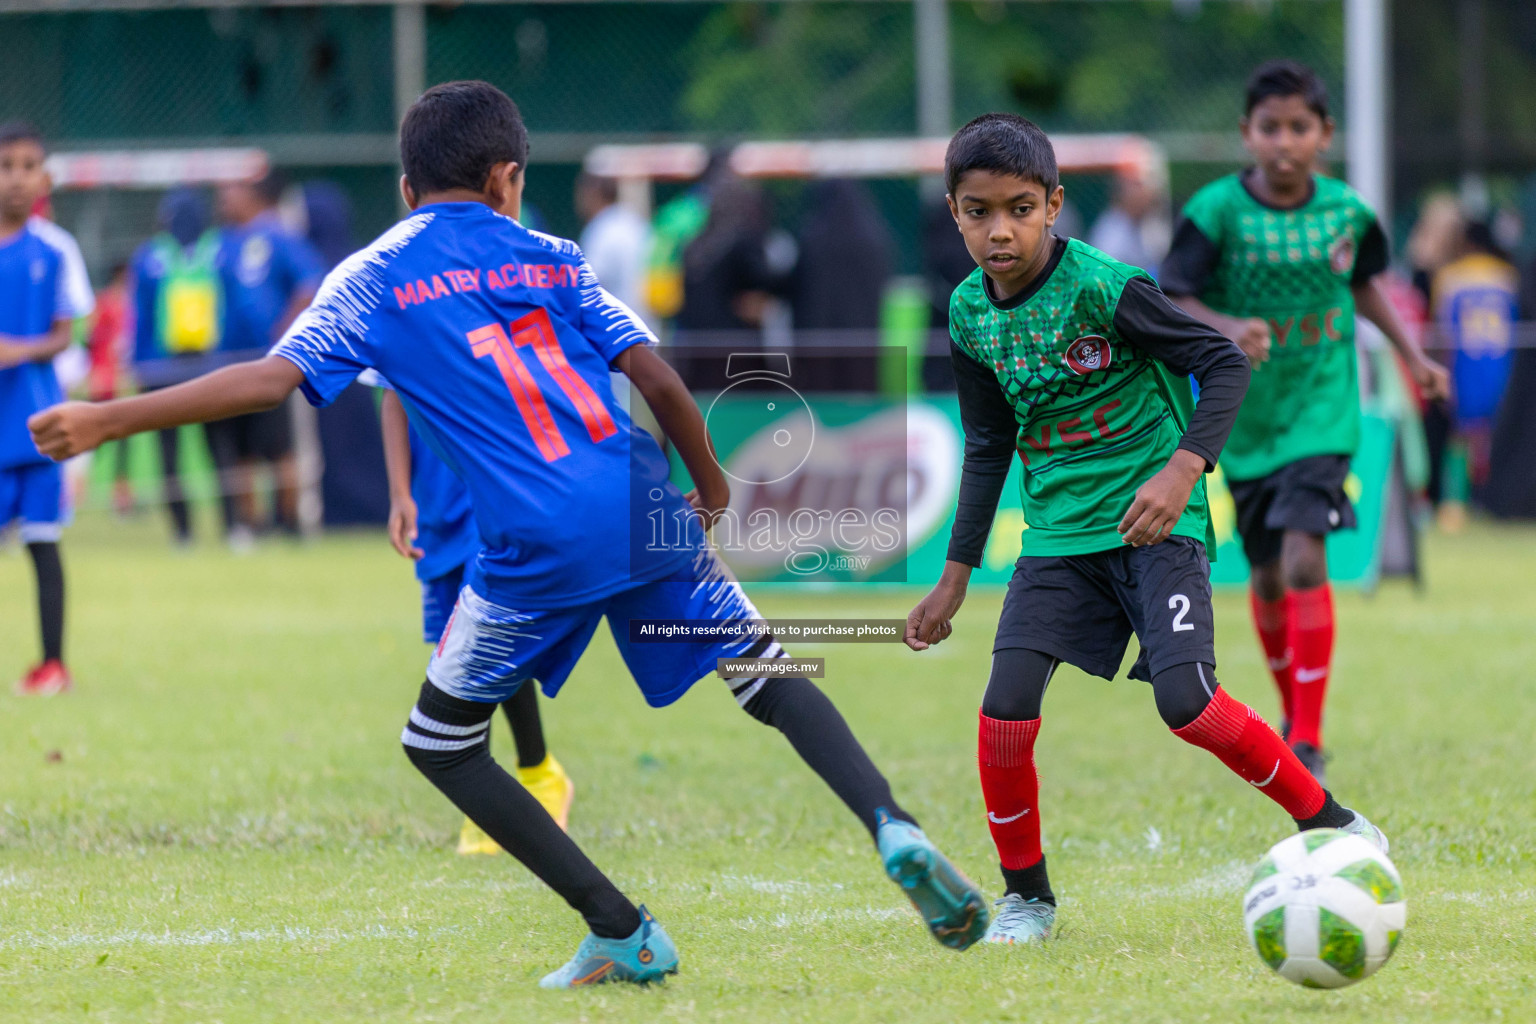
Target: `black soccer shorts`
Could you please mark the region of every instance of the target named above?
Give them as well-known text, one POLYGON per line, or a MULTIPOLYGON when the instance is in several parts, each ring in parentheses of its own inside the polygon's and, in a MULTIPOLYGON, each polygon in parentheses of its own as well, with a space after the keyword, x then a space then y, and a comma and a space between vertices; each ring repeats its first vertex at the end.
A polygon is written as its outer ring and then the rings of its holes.
POLYGON ((994 650, 1018 648, 1040 651, 1106 679, 1113 679, 1121 666, 1132 633, 1138 637, 1142 650, 1128 676, 1145 681, 1170 667, 1195 662, 1215 666, 1213 614, 1209 562, 1203 542, 1176 535, 1156 545, 1066 556, 1026 556, 1019 558, 1003 604, 994 650))
POLYGON ((1247 481, 1227 481, 1236 509, 1236 523, 1246 557, 1251 565, 1269 565, 1280 557, 1284 530, 1292 530, 1323 536, 1336 530, 1356 528, 1355 509, 1343 488, 1350 471, 1350 457, 1339 455, 1320 455, 1297 460, 1264 477, 1247 481))

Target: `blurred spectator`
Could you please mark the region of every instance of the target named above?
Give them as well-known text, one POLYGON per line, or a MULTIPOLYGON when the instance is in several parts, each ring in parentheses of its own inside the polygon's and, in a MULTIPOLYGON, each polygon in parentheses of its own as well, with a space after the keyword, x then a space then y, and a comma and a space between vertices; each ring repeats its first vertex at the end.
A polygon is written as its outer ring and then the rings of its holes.
POLYGON ((720 182, 711 192, 708 218, 701 233, 683 250, 684 289, 683 304, 677 319, 680 330, 699 331, 751 330, 760 326, 768 300, 783 284, 770 267, 766 250, 769 220, 766 198, 759 186, 735 179, 720 182))
POLYGON ((877 384, 876 354, 884 295, 894 264, 894 243, 887 225, 867 187, 854 180, 836 179, 813 184, 797 238, 799 254, 790 291, 794 328, 798 333, 796 344, 820 347, 854 344, 863 351, 843 355, 825 353, 796 371, 797 386, 820 391, 842 390, 875 391, 877 384), (821 331, 859 332, 818 339, 814 334, 821 331))
POLYGON ((1410 234, 1406 250, 1414 285, 1428 301, 1430 297, 1432 278, 1437 271, 1459 255, 1465 230, 1465 225, 1458 200, 1453 195, 1442 193, 1428 197, 1410 234))
POLYGON ((670 320, 678 316, 684 303, 684 251, 703 229, 709 215, 709 202, 712 189, 720 182, 730 178, 729 149, 721 146, 713 151, 697 183, 690 189, 661 206, 653 215, 651 241, 645 262, 644 279, 644 305, 658 321, 670 320))
POLYGON ((929 337, 923 365, 923 387, 929 391, 954 391, 955 383, 950 356, 949 323, 949 305, 953 290, 978 268, 968 251, 946 200, 939 197, 925 204, 922 216, 922 270, 931 308, 929 337))
POLYGON ((1536 311, 1536 260, 1527 263, 1521 282, 1520 303, 1524 332, 1515 348, 1504 398, 1495 425, 1491 444, 1489 481, 1485 493, 1486 508, 1497 516, 1536 519, 1536 355, 1530 323, 1536 311))
MULTIPOLYGON (((388 489, 378 413, 373 388, 355 383, 342 391, 331 404, 313 411, 321 463, 319 489, 321 522, 327 527, 383 524, 388 517, 388 489)), ((303 235, 321 259, 323 269, 328 272, 355 251, 352 204, 345 190, 333 182, 316 179, 286 193, 283 204, 284 222, 297 234, 303 235)))
MULTIPOLYGON (((1459 201, 1448 192, 1430 196, 1424 203, 1410 235, 1406 249, 1413 287, 1421 297, 1425 309, 1429 311, 1431 300, 1431 282, 1436 273, 1459 254, 1465 227, 1459 201)), ((1452 430, 1451 414, 1446 402, 1427 402, 1422 411, 1422 421, 1429 461, 1429 477, 1426 490, 1430 502, 1438 507, 1444 494, 1445 456, 1452 430)), ((1430 336, 1425 352, 1448 366, 1455 356, 1442 337, 1430 336)))
POLYGON ((888 227, 866 186, 858 181, 839 179, 813 184, 798 236, 799 258, 793 277, 791 296, 795 328, 814 330, 877 330, 880 324, 881 300, 894 263, 894 244, 888 227))
POLYGON ((1145 174, 1116 174, 1112 203, 1096 220, 1087 238, 1089 244, 1115 259, 1154 274, 1167 250, 1170 239, 1166 197, 1145 174))
POLYGON ((642 288, 646 259, 650 244, 650 227, 645 218, 619 202, 618 185, 616 180, 583 173, 577 177, 574 200, 577 212, 585 226, 580 236, 579 244, 600 283, 611 293, 646 320, 647 314, 642 288))
MULTIPOLYGON (((207 370, 211 356, 218 350, 224 337, 226 300, 219 232, 210 228, 208 206, 200 193, 187 187, 169 191, 160 203, 157 218, 160 231, 137 250, 130 265, 133 336, 131 359, 141 390, 148 392, 183 382, 207 370)), ((190 515, 179 473, 180 457, 179 431, 169 428, 158 432, 164 495, 177 544, 187 544, 191 538, 190 515)), ((226 531, 236 526, 234 497, 226 491, 223 499, 226 531)), ((210 442, 220 472, 233 469, 233 460, 222 461, 210 442)))
POLYGON ((352 232, 352 206, 346 191, 334 182, 316 179, 286 192, 281 205, 282 221, 292 234, 305 238, 319 257, 323 271, 328 272, 357 249, 352 232))
POLYGON ((1518 272, 1500 250, 1487 223, 1467 224, 1457 257, 1434 273, 1431 288, 1433 317, 1443 337, 1453 350, 1451 365, 1453 379, 1452 436, 1447 452, 1441 507, 1441 525, 1454 530, 1464 522, 1466 501, 1479 494, 1487 482, 1492 428, 1508 382, 1518 297, 1518 272))
POLYGON ((128 265, 120 262, 112 268, 107 285, 96 293, 97 305, 96 314, 88 335, 87 348, 89 367, 87 392, 90 401, 102 401, 117 397, 119 369, 126 362, 125 339, 127 331, 128 306, 127 293, 128 265))
MULTIPOLYGON (((226 226, 222 245, 228 315, 224 349, 243 358, 258 358, 266 352, 314 296, 322 275, 320 259, 308 242, 285 229, 275 209, 286 184, 275 170, 258 181, 227 184, 219 187, 219 212, 226 226)), ((290 410, 287 403, 276 409, 208 424, 210 444, 219 450, 219 461, 233 460, 240 466, 239 478, 227 482, 242 498, 242 529, 231 533, 231 543, 238 548, 248 546, 258 521, 251 469, 260 462, 272 465, 275 477, 276 506, 273 519, 284 532, 298 532, 298 481, 290 410)))
MULTIPOLYGON (((128 361, 125 343, 128 314, 127 284, 128 264, 120 263, 112 268, 107 285, 96 293, 96 313, 88 334, 87 351, 89 365, 87 381, 87 397, 92 401, 104 401, 118 396, 120 368, 128 361)), ((128 444, 125 438, 115 443, 113 470, 113 502, 118 514, 125 515, 133 510, 134 502, 128 479, 128 444)))
POLYGON ((724 385, 729 346, 763 347, 762 328, 775 294, 783 291, 787 282, 784 274, 776 271, 768 256, 769 209, 760 186, 733 178, 718 179, 711 188, 706 226, 683 250, 683 304, 677 316, 673 362, 686 383, 693 388, 718 388, 724 385))

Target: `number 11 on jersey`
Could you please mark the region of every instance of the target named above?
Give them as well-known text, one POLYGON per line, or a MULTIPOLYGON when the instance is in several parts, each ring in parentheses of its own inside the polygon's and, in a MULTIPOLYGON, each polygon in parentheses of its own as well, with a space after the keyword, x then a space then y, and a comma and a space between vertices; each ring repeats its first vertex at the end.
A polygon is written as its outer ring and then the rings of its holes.
POLYGON ((616 434, 617 427, 602 400, 570 364, 561 348, 546 311, 538 309, 510 324, 510 332, 499 323, 472 330, 466 335, 476 358, 492 357, 536 445, 546 461, 554 461, 570 453, 570 449, 558 427, 537 381, 516 350, 527 345, 533 348, 542 366, 572 403, 594 444, 616 434))

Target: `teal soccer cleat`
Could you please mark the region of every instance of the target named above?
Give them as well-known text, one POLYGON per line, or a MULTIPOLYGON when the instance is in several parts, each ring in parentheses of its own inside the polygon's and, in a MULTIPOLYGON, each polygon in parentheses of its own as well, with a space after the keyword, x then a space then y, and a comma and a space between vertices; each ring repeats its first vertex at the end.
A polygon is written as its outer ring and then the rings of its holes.
POLYGON ((1049 937, 1055 918, 1055 906, 1035 899, 1027 899, 1016 893, 1007 895, 995 901, 997 915, 985 936, 986 942, 1014 945, 1041 941, 1049 937))
POLYGON ((610 982, 626 982, 643 985, 677 973, 679 961, 676 946, 643 904, 639 907, 642 923, 632 935, 622 939, 603 938, 589 932, 570 961, 560 969, 545 976, 539 983, 542 988, 571 988, 610 982))
POLYGON ((987 928, 988 914, 981 892, 958 871, 915 824, 892 818, 883 807, 877 810, 877 846, 888 876, 901 886, 937 940, 947 947, 963 950, 981 938, 987 928))

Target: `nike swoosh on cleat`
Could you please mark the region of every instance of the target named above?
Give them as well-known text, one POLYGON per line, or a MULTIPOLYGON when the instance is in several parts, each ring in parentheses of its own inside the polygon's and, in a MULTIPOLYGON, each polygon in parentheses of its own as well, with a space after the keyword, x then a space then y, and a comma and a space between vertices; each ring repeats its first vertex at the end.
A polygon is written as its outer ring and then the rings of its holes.
POLYGON ((586 975, 574 979, 571 983, 572 987, 600 983, 616 966, 615 962, 608 959, 586 975))
POLYGON ((1265 788, 1275 779, 1281 762, 1277 758, 1274 768, 1268 777, 1261 782, 1256 782, 1250 781, 1250 785, 1259 788, 1265 788))
POLYGON ((1299 683, 1311 683, 1320 680, 1327 676, 1329 669, 1325 667, 1317 669, 1296 669, 1294 673, 1295 680, 1299 683))
POLYGON ((1000 818, 990 811, 987 816, 991 822, 998 824, 1007 824, 1018 820, 1029 813, 1029 808, 1026 809, 1012 816, 1004 818, 1000 818))

